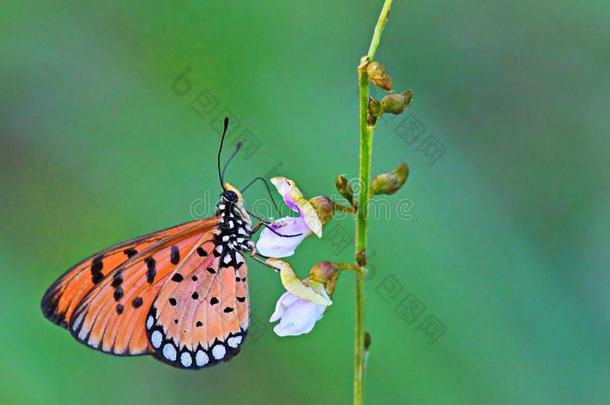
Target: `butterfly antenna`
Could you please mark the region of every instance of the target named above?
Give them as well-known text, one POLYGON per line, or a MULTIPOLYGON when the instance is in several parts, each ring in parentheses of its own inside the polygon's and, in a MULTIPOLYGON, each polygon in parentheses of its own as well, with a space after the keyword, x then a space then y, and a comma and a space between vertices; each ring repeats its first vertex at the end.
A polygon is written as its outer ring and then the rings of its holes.
POLYGON ((224 184, 223 173, 221 170, 221 166, 220 162, 221 158, 221 154, 223 147, 223 145, 228 126, 229 121, 229 117, 225 117, 224 120, 224 126, 219 149, 217 159, 217 163, 219 178, 220 184, 224 191, 224 184))
POLYGON ((238 142, 234 151, 225 164, 225 165, 222 171, 221 177, 223 180, 224 182, 225 174, 225 173, 230 163, 234 158, 237 154, 241 148, 242 144, 241 142, 238 142))
POLYGON ((279 217, 281 214, 278 207, 276 202, 274 199, 272 194, 268 183, 267 180, 260 176, 255 178, 242 189, 241 192, 242 194, 253 184, 257 181, 261 181, 264 184, 268 194, 277 213, 279 217))

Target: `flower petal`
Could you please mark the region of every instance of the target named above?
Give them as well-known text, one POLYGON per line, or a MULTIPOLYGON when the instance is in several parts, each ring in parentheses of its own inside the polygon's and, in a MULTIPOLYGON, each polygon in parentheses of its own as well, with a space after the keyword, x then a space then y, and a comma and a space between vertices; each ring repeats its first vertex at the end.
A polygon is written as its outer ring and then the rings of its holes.
POLYGON ((273 230, 266 228, 262 230, 259 238, 256 244, 256 248, 259 253, 268 257, 278 258, 287 257, 293 255, 296 248, 307 236, 311 234, 311 230, 300 217, 285 217, 274 222, 270 226, 273 230), (300 236, 279 236, 281 235, 298 235, 300 236), (280 234, 280 235, 273 232, 274 231, 280 234))
POLYGON ((293 181, 284 177, 273 177, 270 182, 276 187, 277 191, 281 194, 284 201, 287 206, 294 211, 299 213, 311 231, 319 237, 322 237, 322 224, 312 204, 306 199, 304 197, 293 181))
POLYGON ((277 335, 282 337, 287 336, 296 336, 311 332, 317 320, 320 319, 326 307, 322 305, 315 304, 305 300, 299 299, 288 307, 281 319, 279 324, 274 327, 274 331, 277 335))
POLYGON ((286 262, 271 258, 266 260, 266 263, 280 271, 280 277, 284 288, 295 296, 313 303, 326 306, 330 306, 332 302, 322 287, 322 292, 305 284, 299 279, 290 265, 286 262))
POLYGON ((317 294, 324 298, 330 302, 332 302, 326 290, 324 283, 316 281, 310 280, 309 278, 304 281, 305 285, 310 288, 317 294))
POLYGON ((275 322, 281 318, 284 315, 286 308, 293 304, 298 298, 289 292, 285 292, 277 301, 274 313, 271 315, 270 322, 275 322))

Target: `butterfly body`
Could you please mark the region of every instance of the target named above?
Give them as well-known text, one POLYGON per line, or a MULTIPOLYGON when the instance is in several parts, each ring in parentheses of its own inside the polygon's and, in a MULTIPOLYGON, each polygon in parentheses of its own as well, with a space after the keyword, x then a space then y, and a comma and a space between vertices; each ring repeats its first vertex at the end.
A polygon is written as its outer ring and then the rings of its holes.
POLYGON ((42 313, 51 321, 69 330, 76 339, 90 347, 107 353, 119 355, 136 355, 151 354, 163 362, 180 368, 195 369, 206 367, 228 359, 237 354, 247 334, 249 323, 249 304, 245 252, 254 253, 251 220, 243 205, 243 200, 238 190, 226 183, 214 217, 186 223, 122 243, 91 256, 70 269, 47 290, 41 302, 42 313))

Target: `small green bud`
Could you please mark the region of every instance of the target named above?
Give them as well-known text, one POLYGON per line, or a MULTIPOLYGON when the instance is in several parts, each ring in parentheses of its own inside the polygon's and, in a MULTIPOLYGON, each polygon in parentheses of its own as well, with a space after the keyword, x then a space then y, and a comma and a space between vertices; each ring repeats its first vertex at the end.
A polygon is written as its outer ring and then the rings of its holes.
POLYGON ((387 194, 393 194, 402 187, 408 178, 409 170, 406 163, 401 163, 397 168, 390 172, 380 174, 374 178, 371 184, 370 191, 371 197, 372 195, 387 194))
POLYGON ((372 97, 369 97, 368 101, 367 116, 367 124, 371 126, 375 125, 377 120, 382 114, 382 107, 379 101, 372 97))
POLYGON ((383 97, 380 103, 381 109, 383 113, 387 113, 398 114, 402 113, 412 100, 413 95, 411 90, 407 90, 406 92, 402 93, 395 93, 387 95, 383 97))
POLYGON ((385 69, 383 65, 375 61, 371 61, 366 67, 366 71, 369 81, 380 88, 390 92, 392 88, 392 82, 391 78, 385 69))
POLYGON ((345 198, 353 205, 353 191, 348 179, 343 175, 339 175, 336 179, 336 187, 339 193, 345 198))

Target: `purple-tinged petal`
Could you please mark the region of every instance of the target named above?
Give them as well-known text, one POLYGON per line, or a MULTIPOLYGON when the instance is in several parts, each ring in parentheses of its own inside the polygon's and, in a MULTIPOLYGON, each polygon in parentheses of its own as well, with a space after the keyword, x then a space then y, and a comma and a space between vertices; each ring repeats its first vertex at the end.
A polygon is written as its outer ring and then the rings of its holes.
POLYGON ((271 179, 271 181, 281 195, 286 205, 292 210, 299 213, 300 216, 317 237, 322 237, 322 223, 312 204, 305 198, 293 181, 284 177, 275 177, 271 179))
POLYGON ((296 336, 311 332, 317 320, 319 320, 326 308, 324 305, 315 304, 305 300, 297 299, 287 308, 280 320, 280 323, 274 327, 274 331, 277 335, 282 337, 287 336, 296 336))
POLYGON ((287 257, 293 255, 296 248, 307 236, 311 234, 311 231, 305 222, 299 217, 285 217, 274 222, 270 226, 273 230, 267 228, 263 229, 256 244, 257 251, 262 255, 269 257, 278 258, 287 257), (297 236, 287 236, 289 235, 299 235, 297 236))

